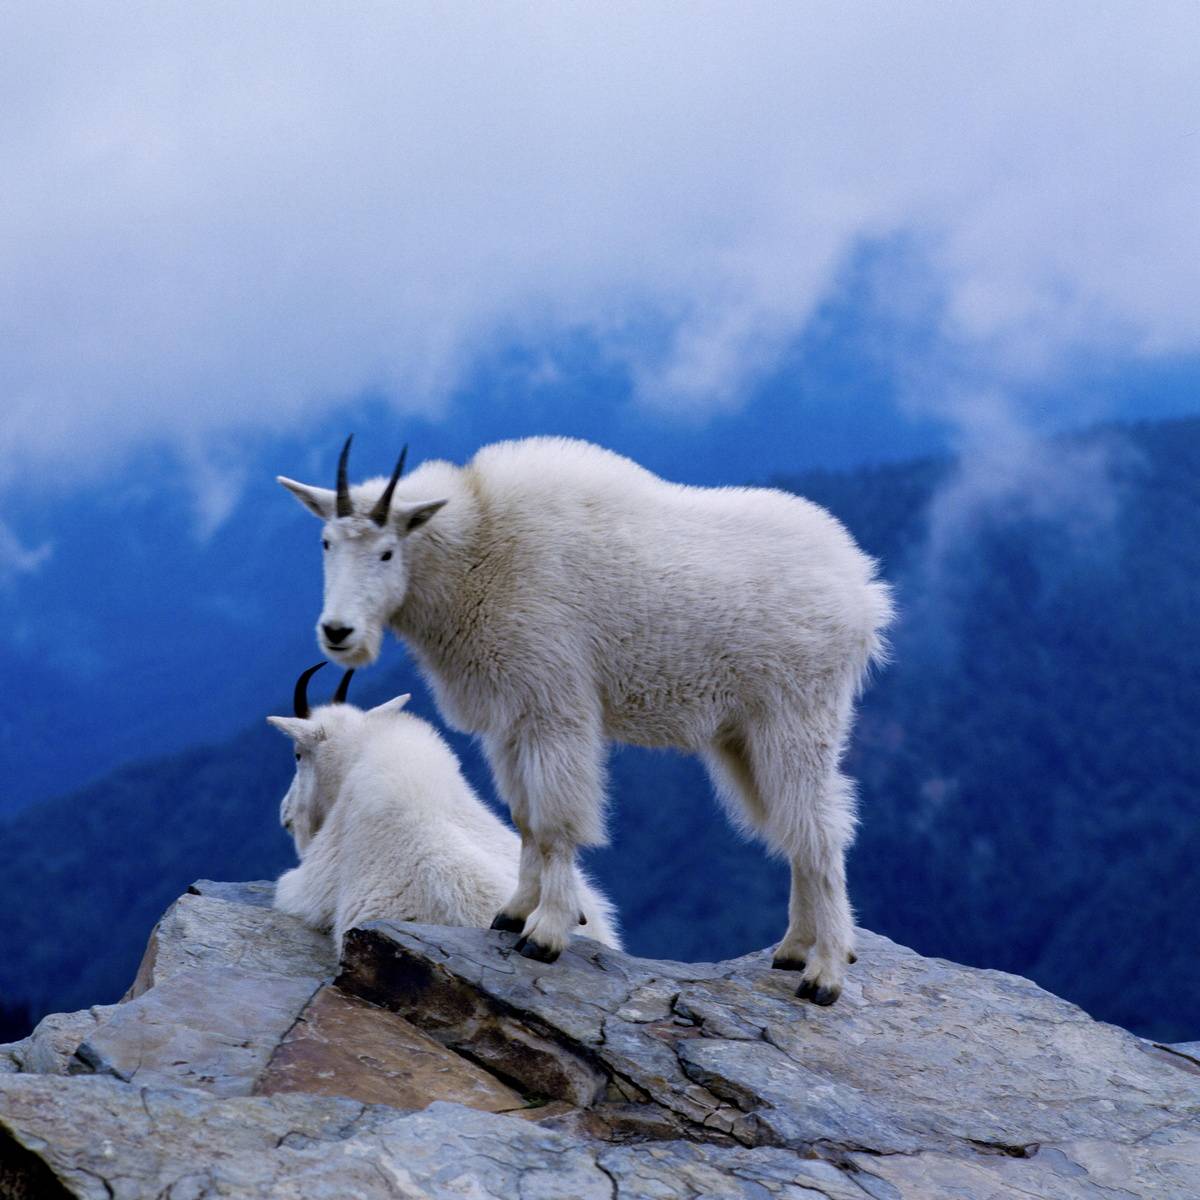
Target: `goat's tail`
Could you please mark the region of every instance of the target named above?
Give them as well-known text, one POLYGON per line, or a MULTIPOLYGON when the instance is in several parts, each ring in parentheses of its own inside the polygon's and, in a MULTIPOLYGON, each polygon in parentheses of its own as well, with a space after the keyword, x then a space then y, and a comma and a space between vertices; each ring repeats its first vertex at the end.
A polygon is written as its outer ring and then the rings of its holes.
POLYGON ((891 661, 891 645, 885 633, 896 619, 897 613, 891 586, 879 578, 874 578, 866 584, 866 630, 865 651, 860 666, 857 693, 861 693, 875 671, 888 665, 891 661))

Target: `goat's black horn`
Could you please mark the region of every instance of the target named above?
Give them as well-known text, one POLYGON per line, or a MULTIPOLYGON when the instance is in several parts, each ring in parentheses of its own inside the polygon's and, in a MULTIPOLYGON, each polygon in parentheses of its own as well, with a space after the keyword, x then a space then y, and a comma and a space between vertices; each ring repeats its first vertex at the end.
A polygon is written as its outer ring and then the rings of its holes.
POLYGON ((295 717, 306 719, 311 715, 307 695, 307 686, 312 676, 327 663, 322 661, 303 672, 298 679, 295 686, 293 700, 295 717))
POLYGON ((338 517, 346 517, 352 515, 353 510, 349 492, 348 477, 348 460, 353 434, 346 439, 339 458, 337 476, 336 513, 338 517))
POLYGON ((332 703, 337 704, 342 704, 346 702, 350 681, 354 674, 354 669, 350 669, 345 672, 337 688, 333 697, 332 703))
POLYGON ((403 473, 408 448, 405 444, 391 477, 385 489, 370 514, 371 519, 382 528, 387 522, 393 493, 397 482, 403 473))

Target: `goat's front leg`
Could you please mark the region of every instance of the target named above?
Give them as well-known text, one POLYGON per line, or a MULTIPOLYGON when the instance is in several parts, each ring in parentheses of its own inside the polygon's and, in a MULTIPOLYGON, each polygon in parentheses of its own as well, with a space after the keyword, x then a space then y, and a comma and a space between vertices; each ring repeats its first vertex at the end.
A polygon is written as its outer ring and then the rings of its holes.
POLYGON ((540 861, 540 894, 538 904, 526 920, 523 934, 515 947, 524 957, 552 963, 566 947, 579 921, 580 905, 575 868, 576 845, 565 839, 552 838, 535 842, 535 851, 540 861))
POLYGON ((491 929, 519 933, 524 930, 526 919, 537 907, 540 897, 542 868, 541 855, 533 838, 527 829, 521 827, 521 822, 516 821, 521 837, 521 847, 517 888, 513 895, 492 921, 491 929))
POLYGON ((565 728, 559 721, 550 729, 531 722, 504 739, 489 740, 486 747, 500 793, 505 797, 522 838, 521 862, 517 889, 492 923, 494 928, 523 932, 517 947, 524 956, 551 963, 565 948, 582 912, 575 869, 575 853, 579 846, 603 843, 603 743, 593 726, 565 728))

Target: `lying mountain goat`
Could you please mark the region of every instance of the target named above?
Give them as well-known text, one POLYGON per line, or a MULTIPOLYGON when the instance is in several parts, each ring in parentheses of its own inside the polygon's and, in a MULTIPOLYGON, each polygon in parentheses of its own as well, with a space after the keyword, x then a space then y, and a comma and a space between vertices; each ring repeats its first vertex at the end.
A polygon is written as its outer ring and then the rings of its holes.
MULTIPOLYGON (((339 949, 346 931, 367 921, 388 919, 461 926, 485 926, 517 885, 520 841, 478 798, 460 772, 457 758, 430 723, 401 711, 409 698, 406 694, 367 712, 344 703, 351 671, 345 675, 332 704, 309 710, 306 692, 308 680, 323 663, 305 672, 297 682, 294 700, 295 718, 271 717, 267 720, 295 741, 296 775, 281 805, 281 822, 293 837, 302 864, 282 875, 276 886, 275 906, 317 928, 331 928, 339 949)), ((574 880, 589 937, 620 950, 611 904, 578 872, 574 880)))
POLYGON ((733 821, 791 861, 790 923, 774 965, 804 971, 798 995, 824 1005, 838 998, 852 946, 853 925, 844 881, 844 852, 854 829, 853 784, 838 770, 857 691, 871 662, 879 658, 892 604, 873 564, 830 513, 802 499, 765 489, 687 487, 667 483, 628 460, 585 442, 536 438, 487 446, 465 467, 432 460, 400 483, 404 455, 390 478, 348 487, 349 438, 341 454, 336 491, 279 480, 324 523, 325 597, 317 638, 327 656, 348 667, 374 661, 387 625, 413 648, 448 723, 480 735, 497 783, 523 839, 519 883, 492 926, 522 932, 522 953, 549 962, 564 948, 579 909, 573 865, 576 846, 602 843, 605 739, 699 752, 733 821))

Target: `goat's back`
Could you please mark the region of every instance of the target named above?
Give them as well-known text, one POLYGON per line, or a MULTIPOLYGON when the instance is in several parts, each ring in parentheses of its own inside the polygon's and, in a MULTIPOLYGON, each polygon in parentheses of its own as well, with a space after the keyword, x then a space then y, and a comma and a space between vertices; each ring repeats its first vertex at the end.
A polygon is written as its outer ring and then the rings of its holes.
MULTIPOLYGON (((806 500, 771 488, 694 488, 665 481, 629 460, 587 443, 564 439, 538 438, 487 446, 467 468, 483 501, 484 541, 493 564, 488 618, 501 642, 535 656, 540 638, 560 664, 583 658, 636 684, 640 676, 687 689, 704 681, 733 657, 741 662, 739 687, 757 678, 774 687, 780 677, 842 670, 857 677, 881 650, 881 632, 892 617, 888 588, 876 579, 876 566, 830 513, 806 500)), ((489 632, 480 621, 476 634, 486 641, 489 632)))

